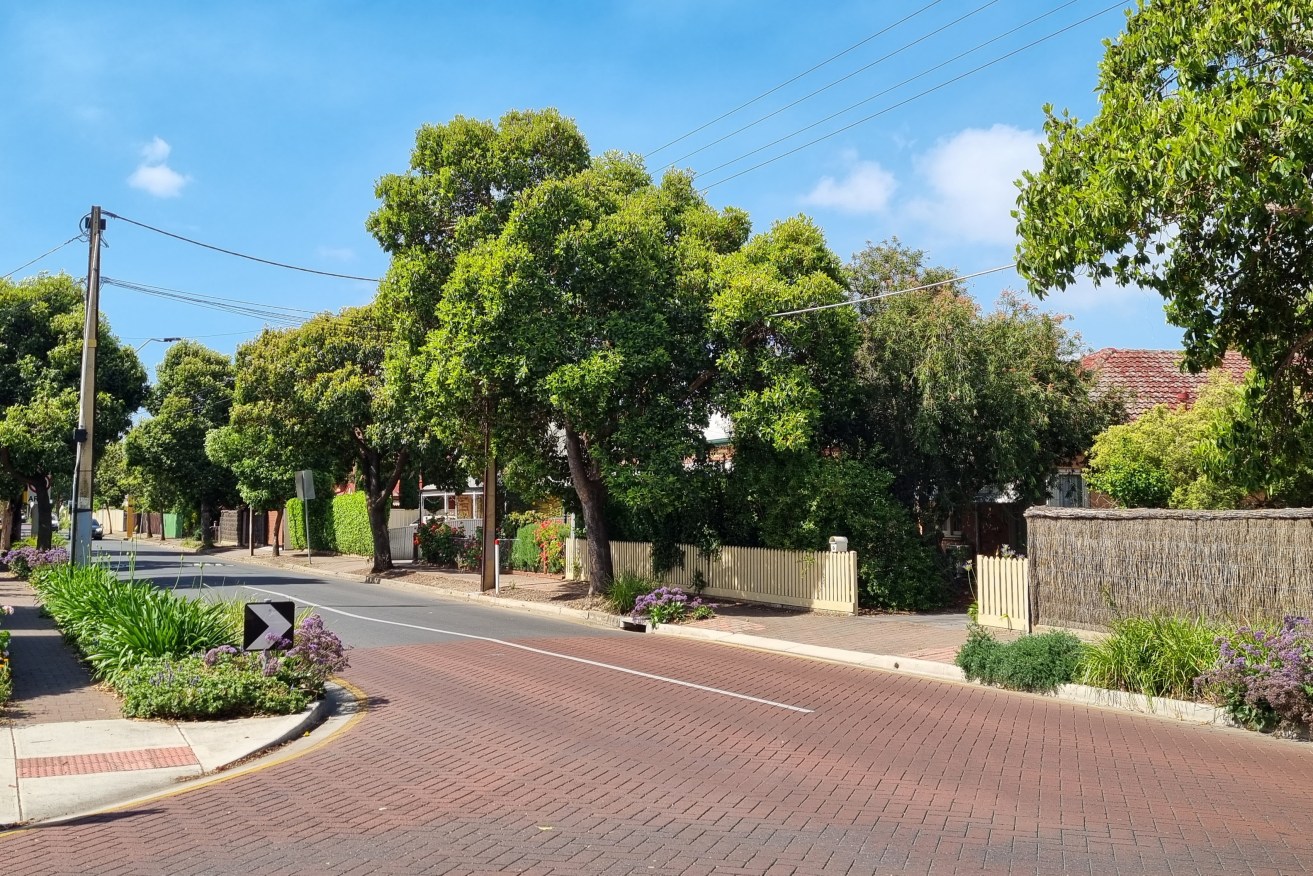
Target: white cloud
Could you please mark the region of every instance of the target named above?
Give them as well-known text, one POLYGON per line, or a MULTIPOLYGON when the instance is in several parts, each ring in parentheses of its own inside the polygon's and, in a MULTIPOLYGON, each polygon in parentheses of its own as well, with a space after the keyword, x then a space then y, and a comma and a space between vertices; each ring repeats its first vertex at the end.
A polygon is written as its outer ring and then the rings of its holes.
POLYGON ((982 243, 1011 244, 1015 242, 1015 221, 1009 214, 1015 207, 1018 192, 1014 184, 1024 170, 1039 168, 1040 158, 1037 147, 1042 138, 1038 132, 997 124, 987 129, 966 129, 946 140, 941 141, 917 162, 919 172, 928 185, 930 195, 909 201, 908 210, 914 217, 960 239, 982 243))
POLYGON ((165 162, 171 152, 171 145, 156 135, 151 142, 141 149, 143 162, 146 164, 160 164, 165 162))
POLYGON ((171 152, 171 145, 156 135, 141 151, 142 161, 128 179, 129 185, 147 192, 157 197, 177 197, 190 178, 172 169, 166 162, 171 152))
POLYGON ((810 205, 831 208, 850 213, 879 213, 885 209, 897 185, 894 176, 874 161, 857 161, 855 154, 849 154, 848 159, 852 166, 844 179, 838 180, 829 176, 823 177, 803 200, 810 205))

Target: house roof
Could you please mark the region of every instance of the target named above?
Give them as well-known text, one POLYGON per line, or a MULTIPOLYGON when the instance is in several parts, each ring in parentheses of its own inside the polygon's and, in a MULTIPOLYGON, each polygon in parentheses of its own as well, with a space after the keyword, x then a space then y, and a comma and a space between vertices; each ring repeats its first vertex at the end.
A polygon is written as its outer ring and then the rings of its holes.
MULTIPOLYGON (((1105 348, 1082 357, 1081 365, 1097 373, 1097 388, 1101 390, 1118 387, 1128 390, 1127 413, 1134 420, 1157 404, 1176 405, 1193 403, 1212 372, 1194 374, 1180 370, 1183 357, 1181 351, 1105 348)), ((1222 371, 1238 384, 1250 366, 1246 358, 1236 352, 1227 352, 1220 366, 1213 371, 1222 371)))

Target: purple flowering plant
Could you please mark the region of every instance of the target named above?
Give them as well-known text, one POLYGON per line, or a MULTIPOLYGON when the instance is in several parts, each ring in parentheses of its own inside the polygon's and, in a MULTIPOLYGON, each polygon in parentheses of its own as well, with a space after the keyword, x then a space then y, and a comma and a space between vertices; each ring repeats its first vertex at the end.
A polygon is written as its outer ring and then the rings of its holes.
POLYGON ((676 587, 662 587, 638 598, 632 613, 634 617, 646 617, 655 627, 663 623, 677 623, 687 619, 698 620, 714 616, 714 605, 704 602, 699 598, 690 599, 682 590, 676 587))
POLYGON ((276 677, 291 687, 317 696, 322 694, 327 679, 349 666, 345 647, 338 636, 324 626, 322 618, 312 614, 304 618, 294 630, 292 639, 283 638, 262 655, 245 653, 230 645, 222 645, 206 652, 201 659, 206 667, 213 667, 233 664, 245 670, 258 673, 266 677, 276 677))
POLYGON ((1308 730, 1313 727, 1313 620, 1303 617, 1287 616, 1278 628, 1271 630, 1242 627, 1232 635, 1218 638, 1220 653, 1217 666, 1196 680, 1195 685, 1201 694, 1221 704, 1237 722, 1250 728, 1265 731, 1281 728, 1308 730))
POLYGON ((21 579, 27 579, 36 568, 67 563, 70 556, 65 548, 57 547, 44 551, 32 546, 23 546, 0 554, 0 562, 21 579))

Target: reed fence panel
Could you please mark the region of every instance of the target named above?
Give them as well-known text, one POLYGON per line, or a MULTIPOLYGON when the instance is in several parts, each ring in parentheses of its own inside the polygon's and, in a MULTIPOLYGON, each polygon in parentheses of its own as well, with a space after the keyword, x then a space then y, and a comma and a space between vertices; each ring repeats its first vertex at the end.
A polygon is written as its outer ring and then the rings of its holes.
POLYGON ((1026 511, 1033 621, 1038 624, 1102 630, 1117 616, 1175 614, 1226 622, 1266 622, 1291 614, 1313 614, 1313 508, 1252 511, 1190 511, 1159 509, 1066 509, 1042 507, 1026 511))

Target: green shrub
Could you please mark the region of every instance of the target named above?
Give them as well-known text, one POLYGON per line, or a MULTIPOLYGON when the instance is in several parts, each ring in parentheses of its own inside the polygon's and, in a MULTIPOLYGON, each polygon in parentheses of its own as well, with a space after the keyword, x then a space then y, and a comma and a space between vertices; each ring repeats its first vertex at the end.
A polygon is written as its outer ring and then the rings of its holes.
POLYGON ((243 655, 243 659, 207 665, 200 656, 154 658, 144 661, 122 673, 116 685, 123 696, 123 714, 128 717, 175 719, 212 719, 242 717, 255 714, 290 714, 304 709, 309 701, 309 695, 275 676, 267 676, 257 668, 245 664, 261 659, 252 655, 243 655))
POLYGON ((537 525, 537 521, 520 526, 517 530, 511 552, 511 568, 518 570, 539 571, 539 551, 534 539, 534 532, 537 525))
POLYGON ((62 565, 43 568, 31 580, 44 606, 63 631, 88 658, 99 676, 112 680, 146 658, 181 657, 235 641, 231 612, 215 602, 187 599, 171 592, 157 589, 148 582, 122 581, 104 567, 62 565))
POLYGON ((416 541, 421 559, 426 563, 446 568, 455 568, 464 542, 464 535, 462 530, 452 527, 441 521, 421 522, 416 529, 416 541))
POLYGON ((565 558, 565 541, 568 536, 568 528, 561 522, 543 520, 535 526, 533 534, 534 543, 538 549, 540 569, 545 572, 557 574, 564 572, 565 558))
POLYGON ((1160 697, 1194 699, 1194 680, 1214 667, 1220 654, 1217 639, 1224 630, 1202 620, 1164 616, 1120 618, 1111 624, 1111 634, 1107 639, 1086 647, 1080 669, 1080 679, 1084 684, 1160 697))
MULTIPOLYGON (((333 496, 331 500, 317 499, 310 501, 310 533, 312 549, 365 556, 373 556, 373 541, 369 524, 366 494, 362 490, 333 496)), ((303 504, 300 500, 292 499, 287 502, 288 533, 292 549, 305 549, 305 524, 303 514, 303 504)))
POLYGON ((656 590, 660 585, 655 580, 630 572, 623 572, 615 576, 606 595, 609 605, 616 614, 627 615, 631 613, 640 598, 656 590))
POLYGON ((1080 641, 1070 633, 1058 631, 1026 636, 1010 643, 1001 643, 980 626, 970 628, 967 641, 957 655, 956 662, 968 679, 1016 690, 1035 692, 1052 692, 1060 685, 1072 682, 1078 670, 1083 647, 1080 641))

